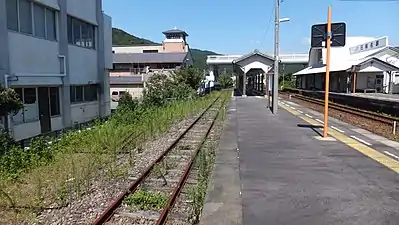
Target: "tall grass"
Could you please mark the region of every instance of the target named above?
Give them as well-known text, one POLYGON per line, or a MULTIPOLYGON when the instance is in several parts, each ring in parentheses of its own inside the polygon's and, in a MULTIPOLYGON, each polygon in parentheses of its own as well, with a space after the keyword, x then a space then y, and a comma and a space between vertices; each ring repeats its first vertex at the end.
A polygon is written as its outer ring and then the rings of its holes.
POLYGON ((139 148, 137 147, 161 134, 169 129, 176 122, 201 111, 213 101, 219 93, 215 92, 205 97, 182 101, 173 101, 162 107, 141 108, 135 111, 129 110, 120 111, 105 123, 97 123, 93 128, 65 133, 60 140, 56 142, 41 138, 34 141, 29 149, 23 150, 15 146, 6 153, 0 157, 0 208, 36 207, 40 208, 51 207, 62 207, 79 198, 91 189, 93 182, 100 180, 111 180, 125 175, 129 167, 134 166, 132 162, 139 148), (129 158, 125 163, 121 164, 119 159, 123 156, 129 158))

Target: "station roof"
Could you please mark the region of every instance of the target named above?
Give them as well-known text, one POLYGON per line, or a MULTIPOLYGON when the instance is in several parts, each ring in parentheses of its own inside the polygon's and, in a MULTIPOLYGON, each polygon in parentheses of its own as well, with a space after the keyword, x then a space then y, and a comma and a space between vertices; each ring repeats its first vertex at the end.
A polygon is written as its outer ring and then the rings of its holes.
POLYGON ((168 30, 163 32, 163 34, 183 34, 185 36, 189 36, 185 31, 175 28, 174 29, 168 30))
POLYGON ((184 52, 186 53, 117 53, 113 54, 113 63, 182 63, 185 59, 188 53, 184 52))
POLYGON ((241 57, 234 60, 233 59, 233 64, 236 64, 249 58, 253 56, 258 55, 262 57, 267 59, 274 60, 274 58, 270 56, 260 52, 258 50, 254 50, 256 51, 250 53, 246 55, 241 56, 241 57))
MULTIPOLYGON (((375 57, 371 57, 366 59, 356 61, 352 61, 336 62, 337 63, 332 62, 330 66, 330 70, 331 72, 344 71, 350 72, 351 67, 355 65, 359 66, 363 66, 371 64, 375 62, 376 63, 381 66, 385 69, 389 71, 399 71, 399 68, 387 62, 381 60, 375 57)), ((322 64, 315 64, 317 65, 310 66, 298 72, 293 74, 294 76, 301 75, 314 74, 321 73, 325 73, 326 69, 326 65, 322 64)))

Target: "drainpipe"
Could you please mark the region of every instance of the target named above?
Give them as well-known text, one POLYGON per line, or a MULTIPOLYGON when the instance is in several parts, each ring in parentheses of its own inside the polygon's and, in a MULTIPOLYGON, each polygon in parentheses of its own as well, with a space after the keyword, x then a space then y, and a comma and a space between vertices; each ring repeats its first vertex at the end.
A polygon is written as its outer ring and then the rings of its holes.
MULTIPOLYGON (((7 124, 6 122, 7 127, 6 128, 11 135, 12 130, 11 132, 11 116, 9 114, 6 116, 7 124)), ((6 74, 4 76, 4 88, 9 88, 8 81, 8 77, 9 79, 10 75, 6 74)))

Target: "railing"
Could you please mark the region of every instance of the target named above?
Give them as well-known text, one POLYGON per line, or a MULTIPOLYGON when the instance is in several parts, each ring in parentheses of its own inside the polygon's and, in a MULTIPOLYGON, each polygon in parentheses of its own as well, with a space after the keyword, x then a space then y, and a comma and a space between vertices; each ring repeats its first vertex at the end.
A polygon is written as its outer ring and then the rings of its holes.
MULTIPOLYGON (((207 56, 207 62, 215 62, 213 63, 222 62, 229 62, 241 57, 241 55, 209 55, 211 56, 207 56)), ((281 60, 291 60, 289 59, 295 60, 299 60, 308 61, 308 54, 299 54, 293 53, 295 54, 280 54, 279 56, 281 60)), ((271 55, 269 56, 273 57, 275 56, 271 55)))
POLYGON ((222 61, 227 60, 225 61, 230 60, 231 60, 231 61, 235 59, 239 58, 243 55, 221 55, 223 56, 217 55, 215 56, 214 54, 213 56, 211 55, 209 56, 207 56, 207 60, 224 60, 222 61))
POLYGON ((302 58, 300 59, 304 58, 308 59, 308 54, 297 54, 293 53, 295 54, 280 54, 279 56, 280 58, 289 59, 295 59, 302 58))

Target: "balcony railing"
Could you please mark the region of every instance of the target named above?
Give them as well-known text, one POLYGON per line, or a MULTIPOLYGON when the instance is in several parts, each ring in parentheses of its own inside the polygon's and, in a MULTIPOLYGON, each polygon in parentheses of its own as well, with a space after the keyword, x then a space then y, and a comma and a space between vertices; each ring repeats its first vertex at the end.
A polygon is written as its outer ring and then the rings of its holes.
POLYGON ((229 60, 233 60, 238 58, 242 56, 240 55, 226 55, 218 56, 220 55, 214 56, 210 55, 212 56, 207 56, 207 60, 224 60, 228 61, 229 60))
MULTIPOLYGON (((207 56, 207 63, 216 63, 220 62, 221 63, 232 62, 232 61, 241 57, 241 55, 209 55, 211 56, 207 56)), ((308 61, 308 54, 297 54, 293 53, 295 54, 280 54, 279 56, 280 60, 292 60, 296 62, 297 61, 308 61)), ((269 55, 272 57, 274 57, 273 53, 269 55)))

